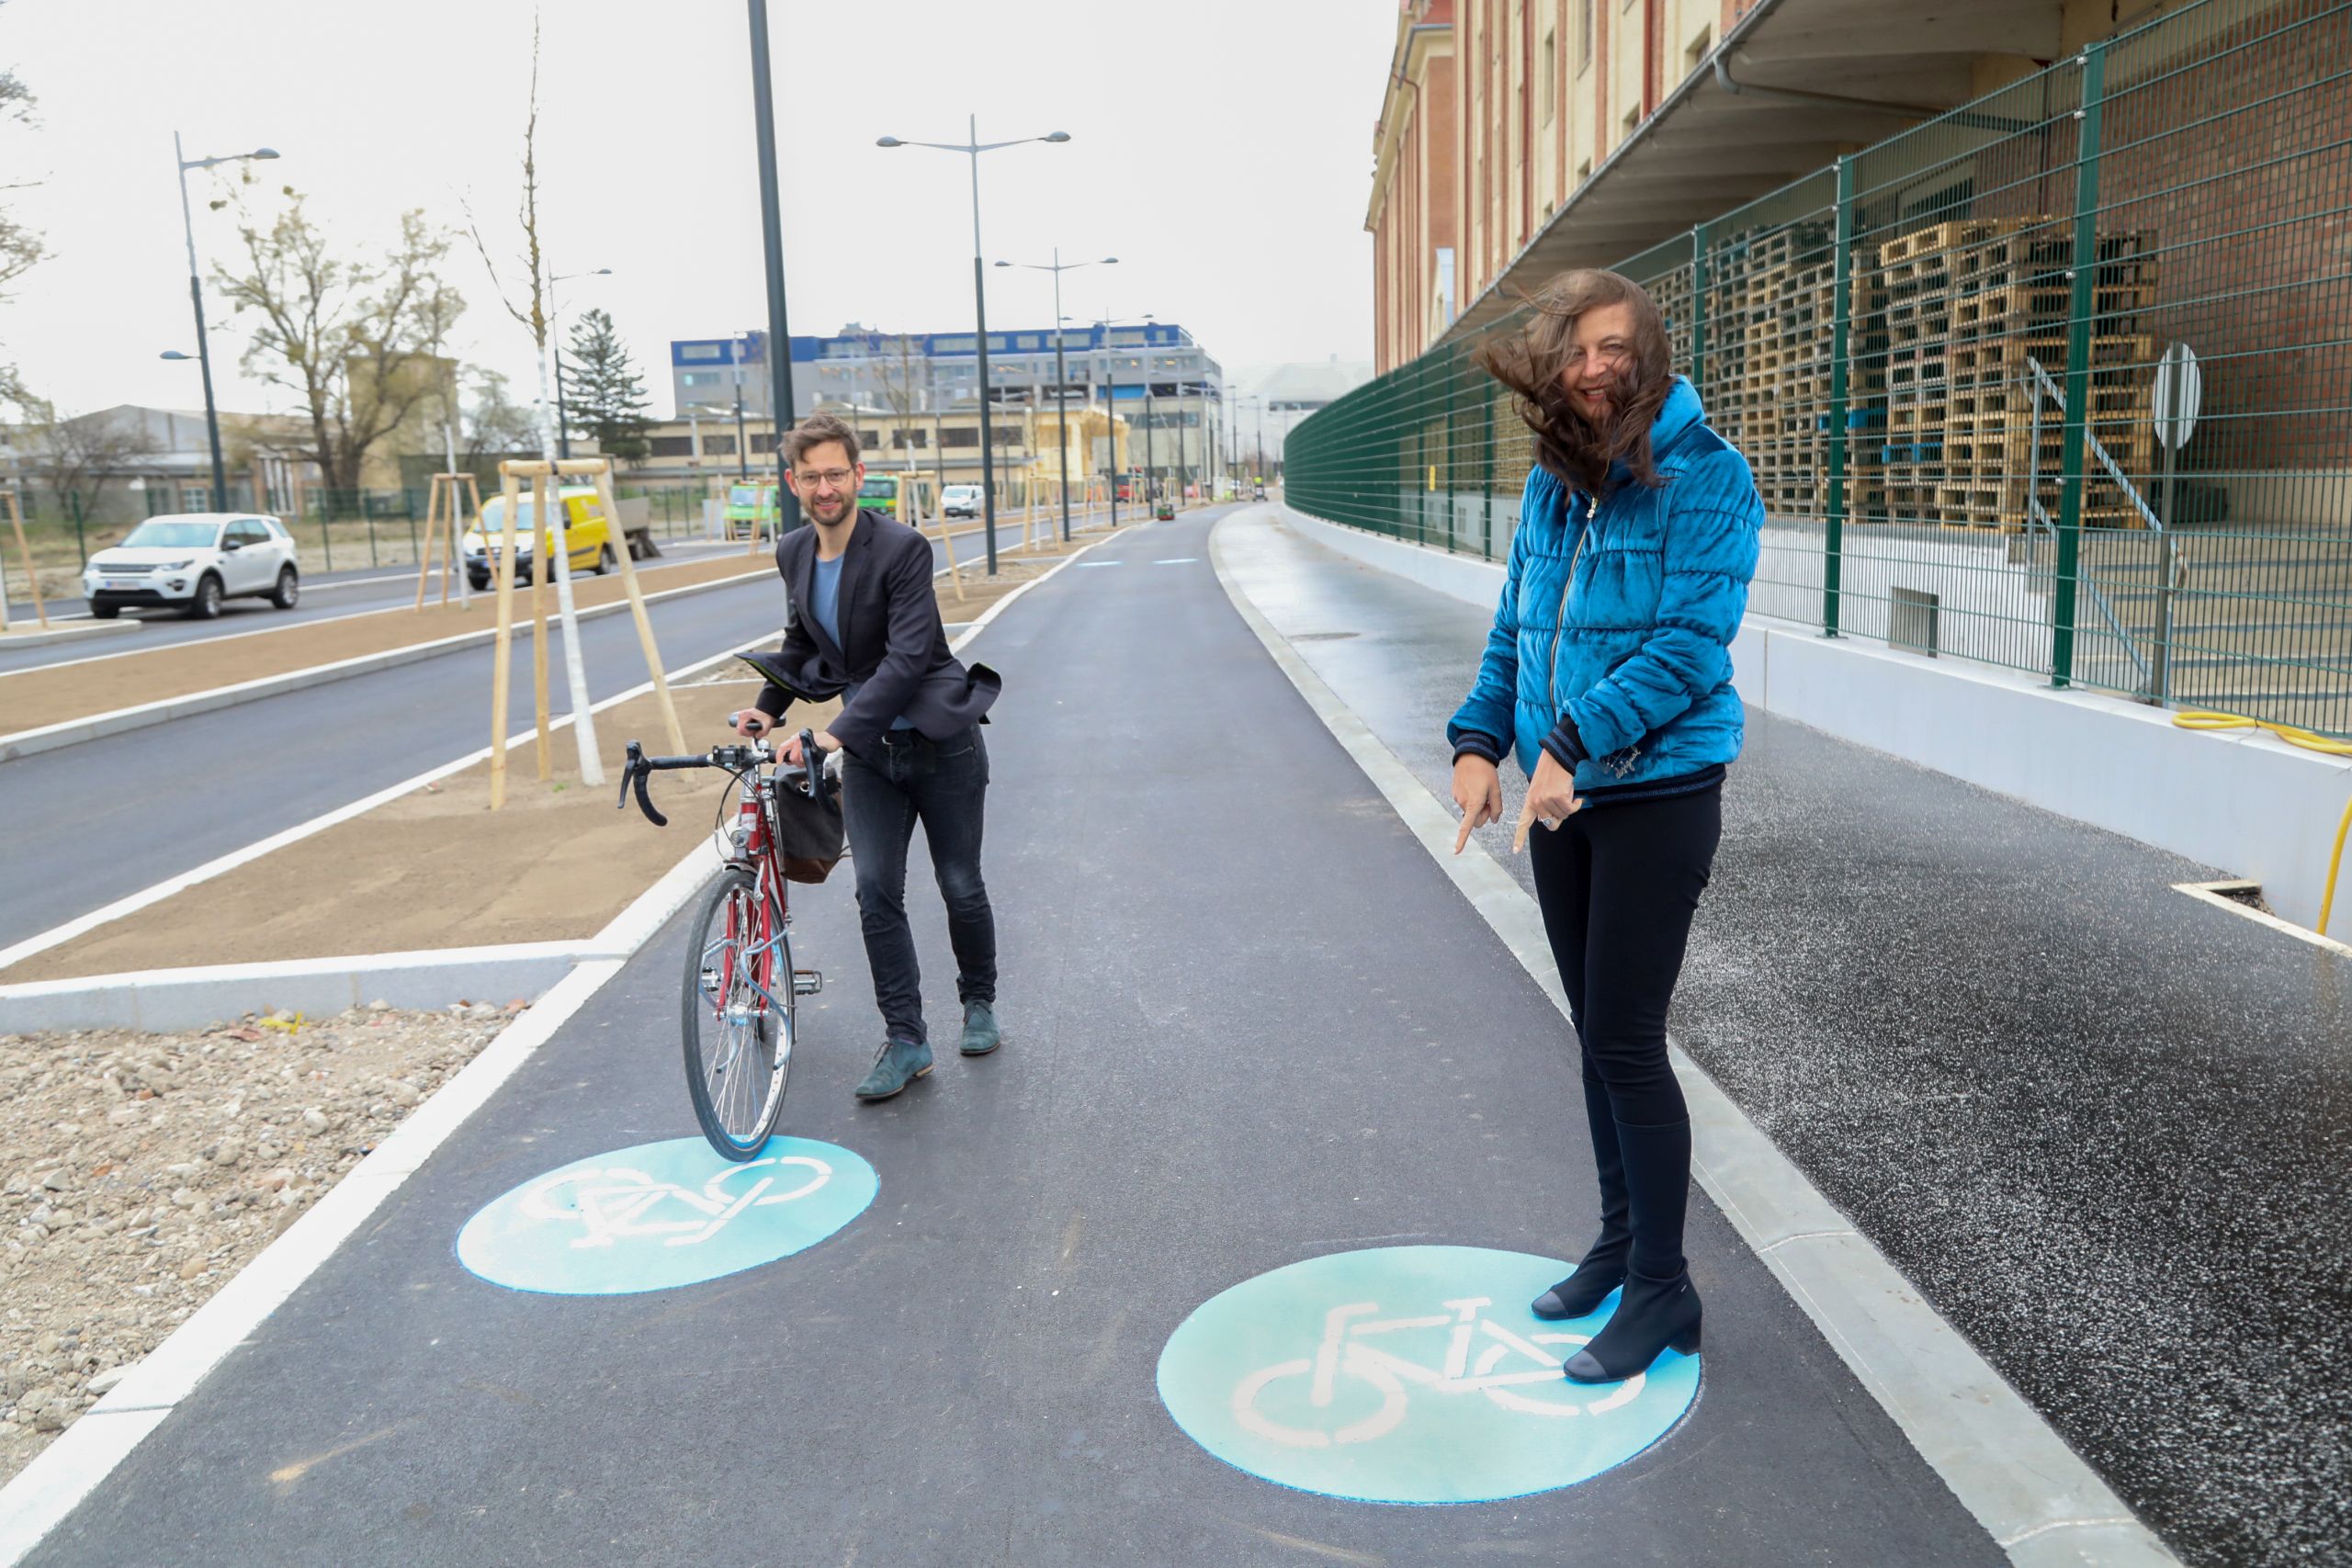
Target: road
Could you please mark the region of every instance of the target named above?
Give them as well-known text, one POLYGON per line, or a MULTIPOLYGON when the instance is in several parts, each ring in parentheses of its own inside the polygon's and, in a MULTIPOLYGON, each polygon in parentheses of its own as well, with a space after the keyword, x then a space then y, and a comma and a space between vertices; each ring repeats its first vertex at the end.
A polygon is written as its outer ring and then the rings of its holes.
MULTIPOLYGON (((123 619, 140 623, 141 629, 115 637, 14 649, 0 639, 0 673, 248 633, 413 603, 416 579, 413 569, 360 569, 303 578, 303 598, 294 612, 279 612, 262 599, 231 600, 216 621, 192 621, 171 610, 125 611, 123 619)), ((661 541, 664 561, 693 561, 745 550, 743 544, 679 539, 661 541)), ((86 625, 88 618, 83 601, 77 598, 49 604, 52 624, 86 625)), ((958 562, 967 566, 982 552, 981 536, 976 532, 955 538, 958 562)), ((1001 550, 1019 542, 1020 527, 1000 522, 997 531, 1001 550)), ((10 602, 10 616, 32 623, 32 606, 10 602)), ((439 581, 437 572, 428 592, 438 598, 439 581)), ((939 546, 933 545, 934 560, 945 564, 939 546)))
MULTIPOLYGON (((207 1379, 28 1561, 43 1565, 171 1561, 679 1563, 723 1554, 798 1564, 1557 1562, 1996 1564, 2005 1561, 1714 1209, 1694 1195, 1690 1252, 1709 1308, 1703 1398, 1661 1442, 1579 1486, 1454 1508, 1377 1506, 1274 1485, 1211 1458, 1169 1418, 1154 1384, 1161 1346, 1204 1300, 1272 1269, 1347 1249, 1439 1242, 1560 1256, 1595 1228, 1571 1043, 1555 1010, 1301 701, 1226 600, 1209 568, 1202 519, 1125 533, 1011 607, 975 648, 1006 680, 995 716, 987 867, 1001 931, 1005 1047, 980 1062, 956 1058, 884 1108, 851 1101, 878 1038, 847 883, 796 891, 797 952, 829 976, 807 1015, 786 1131, 854 1149, 877 1171, 879 1198, 831 1240, 769 1266, 684 1289, 601 1297, 501 1290, 459 1266, 452 1238, 492 1199, 569 1160, 692 1131, 675 1060, 677 927, 658 937, 207 1379)), ((934 1021, 953 1007, 943 927, 918 843, 911 886, 934 1021)))
MULTIPOLYGON (((0 869, 0 948, 487 745, 492 649, 483 644, 357 677, 0 763, 0 819, 10 822, 10 850, 0 869)), ((772 577, 649 605, 664 663, 673 670, 757 638, 781 636, 782 589, 772 577)), ((593 702, 647 679, 628 616, 605 615, 579 626, 593 702)), ((528 644, 520 644, 510 679, 516 721, 526 725, 533 706, 528 644)), ((550 637, 549 693, 559 713, 565 711, 567 678, 560 637, 550 637)))

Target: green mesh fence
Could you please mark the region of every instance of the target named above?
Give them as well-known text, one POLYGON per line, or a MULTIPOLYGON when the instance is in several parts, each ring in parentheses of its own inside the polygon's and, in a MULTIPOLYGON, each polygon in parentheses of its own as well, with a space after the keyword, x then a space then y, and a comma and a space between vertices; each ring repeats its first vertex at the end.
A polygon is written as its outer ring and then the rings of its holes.
MULTIPOLYGON (((1769 518, 1750 612, 1940 657, 1967 659, 2137 698, 2352 734, 2352 3, 2204 0, 1854 155, 1619 265, 1652 292, 1670 325, 1676 367, 1699 388, 1711 423, 1748 457, 1769 518)), ((1532 452, 1525 431, 1464 343, 1450 343, 1360 389, 1296 427, 1285 449, 1285 500, 1311 515, 1494 559, 1506 556, 1532 452)))

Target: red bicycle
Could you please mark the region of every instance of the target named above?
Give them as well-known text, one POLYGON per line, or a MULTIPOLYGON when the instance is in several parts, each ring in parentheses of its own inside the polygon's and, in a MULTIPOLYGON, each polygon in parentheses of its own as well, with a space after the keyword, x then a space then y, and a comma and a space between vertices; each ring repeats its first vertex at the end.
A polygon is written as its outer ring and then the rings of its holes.
POLYGON ((727 864, 692 923, 682 987, 683 1046, 690 1096, 700 1128, 714 1149, 729 1160, 751 1161, 767 1141, 780 1116, 797 1034, 797 998, 821 990, 821 974, 792 965, 786 881, 778 851, 776 790, 792 788, 813 798, 827 786, 821 755, 809 730, 801 733, 803 764, 780 766, 764 741, 721 745, 699 756, 647 757, 634 739, 628 746, 618 806, 625 809, 632 785, 641 812, 657 827, 668 824, 649 795, 648 780, 653 772, 708 768, 731 773, 735 784, 735 822, 726 825, 724 795, 714 826, 727 864))

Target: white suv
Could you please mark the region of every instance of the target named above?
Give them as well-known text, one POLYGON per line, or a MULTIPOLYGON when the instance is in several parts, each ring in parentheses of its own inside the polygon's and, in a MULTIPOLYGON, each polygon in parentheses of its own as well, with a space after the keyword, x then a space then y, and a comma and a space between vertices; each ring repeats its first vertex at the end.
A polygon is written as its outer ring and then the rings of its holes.
POLYGON ((266 596, 278 609, 294 609, 300 595, 299 560, 293 538, 276 518, 246 514, 196 513, 158 515, 145 520, 119 545, 98 551, 85 564, 83 582, 92 615, 100 619, 114 619, 123 607, 180 607, 193 618, 212 619, 229 597, 266 596))

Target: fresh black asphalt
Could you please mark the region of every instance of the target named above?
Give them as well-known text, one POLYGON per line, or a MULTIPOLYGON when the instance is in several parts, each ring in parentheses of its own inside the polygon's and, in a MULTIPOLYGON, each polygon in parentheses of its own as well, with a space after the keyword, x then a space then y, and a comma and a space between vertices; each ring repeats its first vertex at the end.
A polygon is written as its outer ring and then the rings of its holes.
MULTIPOLYGON (((1712 1207, 1694 1196, 1690 1253, 1710 1311, 1703 1391, 1686 1422, 1647 1452, 1581 1486, 1503 1503, 1413 1508, 1342 1502, 1265 1484, 1196 1449, 1158 1404, 1153 1367, 1168 1334, 1207 1296, 1289 1261, 1363 1246, 1436 1241, 1557 1254, 1578 1248, 1597 1224, 1570 1048, 1561 1019, 1266 658, 1210 574, 1202 520, 1126 532, 1011 607, 972 649, 1005 674, 991 746, 989 874, 1002 936, 1004 1049, 977 1063, 953 1056, 896 1102, 861 1109, 848 1096, 878 1042, 846 878, 797 897, 797 958, 828 974, 794 1077, 785 1130, 854 1148, 879 1171, 879 1199, 831 1241, 775 1265, 677 1292, 595 1299, 514 1293, 469 1276, 451 1255, 458 1227, 498 1193, 576 1157, 693 1131, 677 1061, 674 921, 210 1376, 28 1560, 36 1563, 663 1563, 717 1559, 793 1564, 1498 1562, 1991 1564, 2004 1560, 1712 1207)), ((944 1025, 954 998, 938 904, 915 895, 931 1008, 944 1025)))

